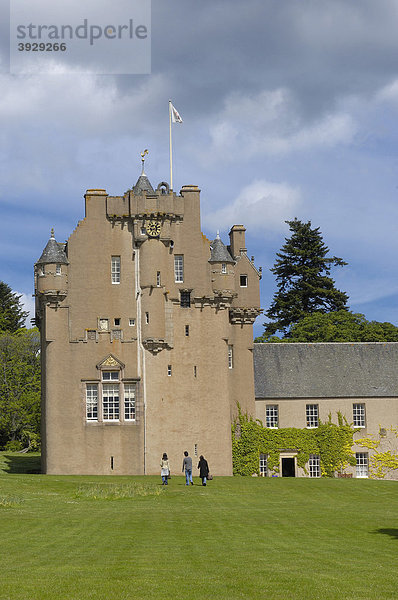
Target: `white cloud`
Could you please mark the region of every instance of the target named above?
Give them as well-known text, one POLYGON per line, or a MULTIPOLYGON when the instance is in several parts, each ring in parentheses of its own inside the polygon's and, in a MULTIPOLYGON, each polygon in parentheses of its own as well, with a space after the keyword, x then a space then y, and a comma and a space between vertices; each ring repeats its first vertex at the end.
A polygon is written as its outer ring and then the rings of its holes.
POLYGON ((312 121, 306 121, 301 117, 299 108, 293 94, 288 89, 281 88, 273 90, 264 90, 253 96, 249 96, 241 92, 234 92, 227 97, 223 109, 216 118, 216 123, 209 128, 211 143, 210 155, 220 157, 226 160, 234 160, 239 156, 253 157, 260 155, 285 155, 304 150, 326 149, 342 144, 350 143, 353 139, 357 128, 354 117, 347 111, 341 110, 326 113, 312 121))
POLYGON ((203 216, 203 224, 209 229, 215 230, 231 226, 235 224, 243 224, 251 229, 253 234, 271 230, 283 230, 285 220, 294 218, 297 209, 300 203, 300 191, 284 183, 276 183, 263 180, 256 180, 244 187, 232 203, 203 216))

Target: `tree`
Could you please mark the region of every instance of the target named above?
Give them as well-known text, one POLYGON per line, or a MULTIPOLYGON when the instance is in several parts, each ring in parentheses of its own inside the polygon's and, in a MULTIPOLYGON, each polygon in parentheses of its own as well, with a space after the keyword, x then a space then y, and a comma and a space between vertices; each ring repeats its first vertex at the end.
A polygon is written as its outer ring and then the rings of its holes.
POLYGON ((304 223, 296 218, 292 221, 286 221, 292 233, 291 238, 285 238, 285 244, 277 255, 277 259, 271 271, 276 277, 278 290, 274 295, 272 303, 265 315, 272 321, 264 324, 265 330, 263 337, 265 341, 278 331, 282 331, 286 337, 290 337, 289 331, 292 326, 308 315, 317 312, 324 313, 332 311, 347 310, 348 295, 337 289, 334 281, 330 276, 331 266, 343 266, 347 264, 340 257, 327 257, 329 250, 324 243, 319 228, 311 228, 311 221, 304 223))
POLYGON ((288 341, 295 342, 371 342, 375 341, 384 342, 398 342, 398 328, 391 323, 385 322, 368 321, 363 314, 350 312, 345 310, 341 310, 325 314, 317 312, 304 318, 291 328, 288 341))
POLYGON ((40 343, 38 329, 23 330, 15 334, 7 333, 0 334, 0 445, 4 446, 9 441, 19 441, 23 445, 29 445, 30 439, 38 439, 40 432, 40 357, 39 353, 40 343))
POLYGON ((29 313, 23 310, 20 300, 21 296, 19 296, 11 290, 11 289, 5 282, 0 282, 0 331, 14 333, 23 327, 26 319, 29 313))

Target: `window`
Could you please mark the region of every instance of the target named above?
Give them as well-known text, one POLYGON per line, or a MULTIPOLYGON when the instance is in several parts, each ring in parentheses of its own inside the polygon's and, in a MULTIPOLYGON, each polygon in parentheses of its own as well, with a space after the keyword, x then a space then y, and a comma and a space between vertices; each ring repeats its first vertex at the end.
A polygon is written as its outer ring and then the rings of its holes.
POLYGON ((197 366, 194 366, 193 370, 194 368, 194 376, 196 379, 197 375, 197 366))
POLYGON ((233 369, 233 347, 232 345, 228 345, 228 367, 229 369, 233 369))
POLYGON ((119 371, 115 371, 102 371, 102 381, 119 381, 119 371))
POLYGON ((121 320, 120 318, 115 318, 114 321, 114 325, 116 326, 120 326, 121 320))
POLYGON ((321 477, 320 464, 320 456, 311 454, 309 457, 309 476, 312 477, 321 477))
POLYGON ((180 306, 184 308, 189 308, 191 305, 191 293, 188 291, 181 291, 180 294, 180 306))
POLYGON ((124 386, 124 419, 127 420, 135 421, 136 415, 135 392, 135 384, 127 384, 127 382, 124 386))
POLYGON ((269 428, 278 428, 278 405, 266 405, 266 427, 269 428))
POLYGON ((240 275, 240 287, 247 287, 248 283, 248 276, 246 275, 240 275))
POLYGON ((92 421, 98 421, 98 384, 87 384, 86 389, 86 419, 92 421))
POLYGON ((135 318, 130 318, 129 321, 129 326, 135 326, 135 318))
POLYGON ((189 325, 185 325, 185 336, 188 337, 189 335, 189 325))
POLYGON ((145 320, 146 324, 149 324, 149 312, 146 312, 145 315, 145 320))
POLYGON ((112 256, 111 259, 111 278, 112 284, 119 284, 120 282, 121 266, 121 260, 120 256, 112 256))
POLYGON ((168 365, 167 370, 167 375, 170 376, 172 375, 172 366, 170 365, 168 365))
POLYGON ((175 282, 178 283, 182 283, 184 280, 184 270, 183 255, 175 255, 174 258, 174 262, 175 282))
POLYGON ((226 263, 222 263, 221 270, 222 274, 226 274, 227 272, 227 267, 226 263))
POLYGON ((265 477, 267 476, 267 455, 265 454, 260 454, 259 459, 259 472, 260 476, 265 477))
POLYGON ((96 330, 87 330, 87 340, 96 340, 97 338, 97 334, 96 330))
POLYGON ((306 418, 307 428, 314 428, 318 427, 318 405, 314 404, 307 404, 306 407, 306 418))
POLYGON ((60 264, 56 264, 56 273, 54 274, 58 275, 61 275, 61 266, 60 264))
POLYGON ((104 421, 119 420, 119 384, 104 384, 103 387, 102 399, 103 403, 103 417, 104 421))
POLYGON ((356 453, 356 477, 359 478, 367 478, 368 476, 368 453, 365 453, 360 452, 356 453))
POLYGON ((354 403, 353 406, 353 423, 354 427, 364 428, 366 426, 365 417, 365 404, 359 404, 354 403))
POLYGON ((160 287, 161 285, 161 272, 159 271, 157 271, 157 275, 156 282, 157 287, 160 287))
POLYGON ((113 329, 111 333, 111 341, 116 340, 121 340, 122 338, 122 333, 121 329, 113 329))
POLYGON ((194 445, 194 456, 197 457, 198 455, 198 445, 196 442, 194 445))

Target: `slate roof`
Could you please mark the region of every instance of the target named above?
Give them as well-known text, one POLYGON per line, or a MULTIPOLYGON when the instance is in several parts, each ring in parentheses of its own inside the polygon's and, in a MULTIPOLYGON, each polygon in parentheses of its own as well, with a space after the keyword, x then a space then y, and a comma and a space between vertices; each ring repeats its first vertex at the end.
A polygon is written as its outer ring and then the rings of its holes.
POLYGON ((211 247, 211 256, 209 262, 233 263, 235 262, 227 248, 222 241, 218 235, 215 240, 211 242, 210 249, 211 247))
POLYGON ((37 264, 68 264, 68 260, 64 251, 64 244, 56 242, 55 237, 51 236, 40 258, 38 259, 37 264))
POLYGON ((143 191, 147 192, 151 194, 155 194, 155 192, 148 178, 145 174, 146 173, 142 173, 138 179, 134 187, 133 186, 133 191, 136 195, 142 191, 143 191))
POLYGON ((380 343, 298 343, 254 344, 255 398, 288 398, 389 397, 398 396, 398 342, 380 343))

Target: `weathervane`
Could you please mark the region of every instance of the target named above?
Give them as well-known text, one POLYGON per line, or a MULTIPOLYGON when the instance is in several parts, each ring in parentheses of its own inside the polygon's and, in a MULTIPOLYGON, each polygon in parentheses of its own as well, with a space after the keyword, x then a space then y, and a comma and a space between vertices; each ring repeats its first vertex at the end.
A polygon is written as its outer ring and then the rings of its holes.
POLYGON ((141 153, 142 167, 142 171, 141 175, 145 175, 144 170, 145 157, 148 153, 148 149, 146 149, 142 152, 141 153))

